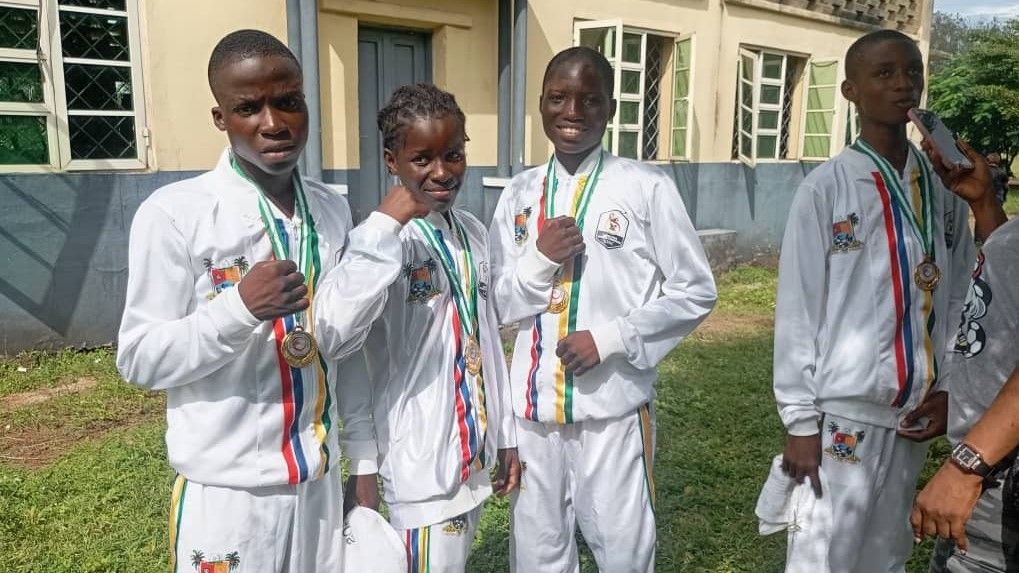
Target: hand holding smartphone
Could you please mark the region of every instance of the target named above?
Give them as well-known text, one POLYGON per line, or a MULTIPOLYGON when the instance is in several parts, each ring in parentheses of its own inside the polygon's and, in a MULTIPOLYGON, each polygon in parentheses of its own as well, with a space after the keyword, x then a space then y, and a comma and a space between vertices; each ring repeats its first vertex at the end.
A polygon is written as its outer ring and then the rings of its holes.
POLYGON ((950 170, 957 166, 963 169, 973 169, 973 164, 960 149, 953 134, 933 112, 917 108, 913 108, 908 111, 908 116, 920 131, 924 138, 928 140, 934 149, 938 151, 946 168, 950 170))

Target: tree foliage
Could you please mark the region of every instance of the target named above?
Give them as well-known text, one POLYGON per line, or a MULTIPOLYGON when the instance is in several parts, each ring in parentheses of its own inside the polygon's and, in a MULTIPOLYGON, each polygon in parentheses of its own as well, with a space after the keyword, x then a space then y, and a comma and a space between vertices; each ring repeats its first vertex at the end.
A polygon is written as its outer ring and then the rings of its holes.
POLYGON ((969 31, 968 40, 961 51, 949 57, 943 68, 932 75, 929 84, 929 107, 939 115, 949 128, 982 152, 1000 151, 1013 158, 1019 150, 1019 18, 999 25, 969 31))

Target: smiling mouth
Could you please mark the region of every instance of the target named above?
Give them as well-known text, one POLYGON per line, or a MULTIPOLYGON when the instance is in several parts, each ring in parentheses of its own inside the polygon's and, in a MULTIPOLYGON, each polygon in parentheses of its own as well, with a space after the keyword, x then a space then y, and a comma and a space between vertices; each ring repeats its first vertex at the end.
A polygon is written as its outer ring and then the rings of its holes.
POLYGON ((426 194, 436 200, 441 201, 447 201, 451 198, 453 193, 453 189, 445 188, 438 188, 436 189, 429 189, 423 190, 426 194))
POLYGON ((568 125, 562 125, 557 127, 558 131, 565 136, 570 137, 578 137, 587 131, 587 127, 568 125))
POLYGON ((900 100, 895 102, 896 106, 902 109, 910 109, 917 106, 917 102, 911 98, 906 100, 900 100))

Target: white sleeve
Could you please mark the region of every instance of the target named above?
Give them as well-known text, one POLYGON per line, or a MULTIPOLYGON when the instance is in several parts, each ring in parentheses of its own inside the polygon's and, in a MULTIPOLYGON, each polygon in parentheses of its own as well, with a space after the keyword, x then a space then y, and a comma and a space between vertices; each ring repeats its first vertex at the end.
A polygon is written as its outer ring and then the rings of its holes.
POLYGON ((388 287, 400 276, 402 262, 402 245, 399 235, 402 226, 395 220, 379 212, 373 212, 367 219, 349 233, 347 245, 338 264, 323 277, 314 296, 316 336, 324 356, 332 360, 339 360, 361 347, 373 322, 380 316, 386 304, 388 287))
POLYGON ((671 179, 664 176, 655 180, 649 191, 649 244, 655 261, 663 277, 660 296, 608 323, 591 328, 591 333, 602 360, 617 354, 625 354, 627 360, 637 368, 646 369, 655 367, 682 339, 693 331, 712 309, 717 297, 715 283, 703 248, 677 189, 671 179))
MULTIPOLYGON (((950 276, 948 310, 944 321, 946 353, 954 352, 955 339, 959 328, 963 309, 971 281, 972 270, 976 260, 976 248, 969 224, 970 209, 965 202, 946 189, 946 193, 950 202, 954 202, 954 232, 953 243, 949 251, 949 260, 950 276)), ((948 390, 949 378, 946 371, 942 370, 942 373, 929 392, 948 390)), ((938 361, 943 364, 947 361, 939 356, 938 361)))
POLYGON ((773 385, 780 416, 789 434, 800 436, 817 435, 820 415, 815 405, 816 395, 816 366, 817 346, 828 288, 828 249, 831 242, 831 209, 827 204, 823 194, 809 185, 801 185, 793 199, 781 247, 775 317, 773 385))
POLYGON ((342 429, 339 436, 343 453, 350 460, 349 469, 351 475, 361 475, 378 473, 378 448, 373 415, 373 384, 368 372, 365 350, 363 349, 352 354, 339 364, 337 380, 337 403, 342 425, 342 429))
POLYGON ((192 309, 195 293, 195 279, 187 241, 166 212, 152 203, 142 203, 131 224, 129 251, 129 273, 125 307, 118 338, 117 366, 123 377, 132 383, 148 389, 163 389, 190 384, 207 376, 235 358, 247 345, 256 328, 262 321, 253 316, 243 302, 237 288, 227 289, 208 303, 192 309))
POLYGON ((497 355, 495 360, 496 370, 493 377, 489 372, 488 376, 495 385, 496 393, 499 398, 499 433, 496 441, 498 449, 517 448, 517 443, 515 430, 516 426, 513 411, 509 375, 505 357, 501 351, 502 347, 495 307, 490 300, 486 307, 488 316, 487 323, 489 332, 485 334, 495 342, 488 347, 494 348, 497 355))
MULTIPOLYGON (((493 295, 499 321, 503 324, 511 324, 542 312, 547 308, 551 293, 554 275, 561 265, 552 261, 539 252, 536 246, 537 236, 529 236, 522 245, 517 245, 514 239, 514 200, 516 193, 512 180, 501 195, 494 215, 489 234, 494 288, 493 295)), ((537 217, 539 213, 533 213, 531 217, 537 217)))

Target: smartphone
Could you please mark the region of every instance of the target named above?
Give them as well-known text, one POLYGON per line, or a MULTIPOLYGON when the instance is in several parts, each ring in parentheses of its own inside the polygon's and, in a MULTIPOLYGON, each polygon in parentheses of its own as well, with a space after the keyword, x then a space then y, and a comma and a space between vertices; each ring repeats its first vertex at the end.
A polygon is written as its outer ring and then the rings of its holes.
POLYGON ((908 116, 924 136, 940 154, 946 167, 950 169, 959 166, 965 169, 973 169, 973 164, 959 148, 953 134, 933 112, 917 108, 913 108, 908 111, 908 116))

